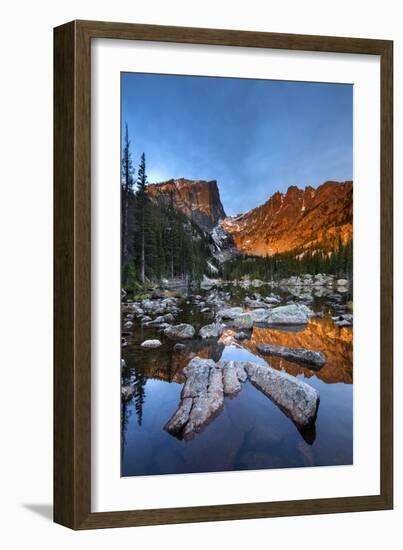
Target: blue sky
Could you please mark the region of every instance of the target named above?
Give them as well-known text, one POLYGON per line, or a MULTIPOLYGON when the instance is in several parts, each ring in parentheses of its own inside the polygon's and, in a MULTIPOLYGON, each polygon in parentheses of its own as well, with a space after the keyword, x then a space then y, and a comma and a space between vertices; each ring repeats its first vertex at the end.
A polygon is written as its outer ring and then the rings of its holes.
POLYGON ((284 192, 291 185, 316 187, 327 180, 352 180, 352 113, 353 85, 225 78, 122 73, 122 131, 127 121, 129 128, 133 160, 137 166, 142 151, 146 154, 148 182, 156 182, 183 177, 191 179, 217 180, 223 205, 228 216, 247 211, 264 202, 276 191, 284 192))

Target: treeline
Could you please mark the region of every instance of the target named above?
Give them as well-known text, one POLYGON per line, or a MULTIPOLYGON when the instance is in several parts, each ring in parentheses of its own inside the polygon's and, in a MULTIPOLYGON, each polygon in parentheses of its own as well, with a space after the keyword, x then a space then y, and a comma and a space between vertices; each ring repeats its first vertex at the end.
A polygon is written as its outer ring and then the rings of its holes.
POLYGON ((267 257, 247 256, 239 256, 224 263, 222 267, 222 277, 228 280, 239 279, 244 276, 266 280, 275 280, 295 275, 324 273, 333 274, 339 277, 352 277, 353 271, 353 246, 351 241, 345 245, 340 241, 333 249, 325 248, 318 248, 314 250, 300 250, 272 255, 267 257))
POLYGON ((121 226, 122 254, 122 286, 127 290, 133 290, 147 283, 159 281, 163 278, 182 278, 190 280, 200 280, 207 268, 207 260, 210 256, 208 239, 198 227, 184 215, 177 211, 173 205, 173 200, 163 204, 150 199, 147 192, 146 158, 143 152, 135 180, 135 171, 132 160, 128 130, 126 125, 122 162, 121 192, 122 202, 122 222, 121 226))

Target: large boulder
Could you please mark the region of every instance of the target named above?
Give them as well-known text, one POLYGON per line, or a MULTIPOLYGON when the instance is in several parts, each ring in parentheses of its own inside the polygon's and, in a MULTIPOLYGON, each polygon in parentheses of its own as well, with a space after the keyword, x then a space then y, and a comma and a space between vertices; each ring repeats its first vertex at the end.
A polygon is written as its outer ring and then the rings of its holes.
POLYGON ((249 312, 250 316, 251 316, 254 323, 263 323, 269 318, 270 314, 270 310, 266 309, 262 308, 264 309, 255 309, 249 312))
POLYGON ((224 393, 229 396, 234 396, 240 392, 241 388, 241 383, 238 377, 238 372, 235 366, 236 363, 233 361, 225 361, 222 366, 223 372, 223 381, 224 393))
POLYGON ((249 313, 244 313, 234 318, 231 324, 234 328, 241 331, 251 329, 253 326, 253 319, 251 314, 249 313))
POLYGON ((257 344, 257 350, 264 355, 271 355, 281 357, 287 360, 300 363, 304 363, 315 368, 316 371, 325 365, 326 361, 326 357, 323 353, 302 348, 291 348, 268 344, 257 344))
POLYGON ((282 409, 285 414, 291 418, 298 428, 303 428, 311 425, 315 422, 319 403, 319 395, 316 390, 301 380, 290 375, 284 372, 279 372, 268 366, 251 363, 246 363, 244 367, 252 383, 282 409))
POLYGON ((225 361, 217 363, 210 359, 204 359, 195 356, 182 371, 186 379, 181 394, 181 399, 176 411, 165 426, 165 430, 181 439, 189 439, 199 432, 224 408, 224 395, 235 396, 241 389, 241 384, 249 378, 253 385, 265 394, 287 415, 292 419, 299 429, 312 426, 316 418, 317 409, 319 404, 319 395, 317 391, 304 382, 285 373, 276 371, 267 365, 263 365, 241 361, 225 361))
POLYGON ((254 309, 263 308, 268 309, 270 306, 266 303, 260 299, 251 299, 247 296, 244 301, 245 305, 249 308, 254 309))
POLYGON ((142 341, 141 347, 145 348, 154 349, 159 347, 163 344, 157 339, 150 339, 143 342, 142 341))
POLYGON ((150 327, 160 327, 162 326, 176 322, 174 317, 171 313, 167 313, 169 314, 162 315, 155 318, 154 320, 148 321, 146 323, 142 323, 146 326, 150 327))
POLYGON ((244 311, 242 307, 231 307, 233 308, 228 308, 220 310, 217 312, 216 317, 217 320, 232 320, 241 315, 245 312, 244 311))
POLYGON ((214 323, 202 327, 199 332, 199 336, 203 339, 215 338, 219 338, 223 333, 224 329, 223 325, 219 323, 214 323))
POLYGON ((192 339, 195 335, 195 330, 193 326, 185 323, 175 325, 171 325, 165 328, 164 333, 166 336, 172 339, 192 339))
POLYGON ((272 309, 269 315, 266 320, 266 323, 270 325, 302 325, 307 324, 309 319, 309 315, 311 311, 308 307, 302 304, 289 304, 291 305, 280 306, 272 309))
POLYGON ((175 413, 167 423, 164 429, 173 435, 185 439, 190 439, 204 428, 222 409, 224 405, 224 395, 235 396, 241 389, 241 383, 246 381, 247 374, 242 363, 235 361, 226 361, 217 364, 213 360, 194 357, 183 370, 186 380, 181 393, 181 400, 175 413))
POLYGON ((145 315, 144 314, 144 310, 142 308, 135 304, 133 304, 132 309, 133 312, 137 317, 145 315))
POLYGON ((281 303, 281 299, 279 297, 273 296, 268 296, 264 298, 264 301, 265 303, 273 305, 281 303))
POLYGON ((201 431, 222 408, 224 404, 224 395, 222 375, 222 368, 212 360, 195 357, 188 364, 183 371, 186 381, 181 394, 181 401, 177 410, 173 416, 167 423, 164 429, 170 433, 184 439, 191 439, 195 433, 201 431))

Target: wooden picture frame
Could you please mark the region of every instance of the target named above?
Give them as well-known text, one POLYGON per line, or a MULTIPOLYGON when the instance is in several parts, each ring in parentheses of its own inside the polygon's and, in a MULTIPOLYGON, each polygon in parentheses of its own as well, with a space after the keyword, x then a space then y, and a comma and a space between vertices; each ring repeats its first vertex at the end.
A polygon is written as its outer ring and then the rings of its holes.
POLYGON ((343 38, 210 29, 83 21, 73 21, 54 29, 54 362, 54 521, 73 529, 102 528, 315 514, 391 509, 393 505, 393 375, 392 369, 393 329, 393 238, 392 234, 393 178, 393 45, 391 41, 355 38, 343 38), (362 54, 380 56, 381 72, 381 311, 381 454, 380 491, 378 495, 306 500, 92 513, 90 499, 91 462, 90 365, 91 348, 90 235, 91 205, 90 182, 90 121, 91 41, 95 38, 103 38, 280 49, 362 54))

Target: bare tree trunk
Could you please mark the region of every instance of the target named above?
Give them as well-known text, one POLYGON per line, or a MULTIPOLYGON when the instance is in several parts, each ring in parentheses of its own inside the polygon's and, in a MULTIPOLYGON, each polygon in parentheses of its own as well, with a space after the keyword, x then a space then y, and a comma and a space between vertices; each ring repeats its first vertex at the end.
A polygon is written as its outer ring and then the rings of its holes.
POLYGON ((123 210, 122 225, 122 266, 127 256, 127 232, 128 210, 128 184, 125 185, 124 198, 123 210))
POLYGON ((140 257, 141 275, 141 280, 144 285, 145 279, 145 233, 144 212, 144 204, 143 206, 142 216, 141 223, 141 253, 140 257))

